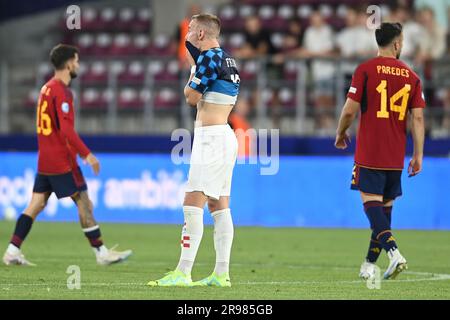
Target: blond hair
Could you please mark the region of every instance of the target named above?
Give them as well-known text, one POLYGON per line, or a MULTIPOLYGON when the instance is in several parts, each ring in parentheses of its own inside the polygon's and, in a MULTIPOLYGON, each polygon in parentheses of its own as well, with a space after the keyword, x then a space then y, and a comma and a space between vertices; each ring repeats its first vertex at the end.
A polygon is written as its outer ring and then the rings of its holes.
POLYGON ((216 15, 205 13, 201 13, 203 14, 199 14, 192 16, 191 20, 195 20, 205 28, 204 30, 208 37, 213 38, 218 38, 220 31, 221 26, 220 24, 220 20, 216 15))

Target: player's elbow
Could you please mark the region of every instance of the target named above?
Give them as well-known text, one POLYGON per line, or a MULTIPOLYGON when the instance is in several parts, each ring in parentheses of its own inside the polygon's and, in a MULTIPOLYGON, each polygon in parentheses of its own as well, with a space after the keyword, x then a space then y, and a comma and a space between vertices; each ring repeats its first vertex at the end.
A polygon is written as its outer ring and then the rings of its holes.
POLYGON ((342 112, 342 117, 343 117, 347 119, 353 119, 356 115, 357 112, 356 112, 350 108, 344 108, 342 112))
POLYGON ((71 130, 72 131, 69 125, 65 124, 66 123, 61 123, 60 130, 60 131, 64 137, 69 138, 70 138, 71 134, 71 130))
POLYGON ((422 123, 424 122, 424 118, 423 113, 417 113, 412 115, 412 119, 413 121, 418 123, 422 123))

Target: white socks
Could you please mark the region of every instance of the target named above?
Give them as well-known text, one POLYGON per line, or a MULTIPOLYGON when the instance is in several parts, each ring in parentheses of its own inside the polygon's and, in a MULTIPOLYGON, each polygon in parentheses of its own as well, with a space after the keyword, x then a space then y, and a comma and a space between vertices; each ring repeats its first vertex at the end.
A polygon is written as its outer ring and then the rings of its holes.
MULTIPOLYGON (((182 231, 181 244, 181 256, 177 268, 186 275, 190 275, 203 234, 203 209, 191 206, 183 206, 185 220, 185 224, 182 231)), ((216 253, 216 263, 214 271, 217 275, 229 272, 229 266, 231 250, 233 240, 234 232, 233 224, 230 209, 228 208, 211 212, 214 221, 214 245, 216 253)))
POLYGON ((94 248, 92 248, 97 258, 99 256, 104 256, 108 254, 108 250, 105 245, 103 245, 97 248, 92 247, 94 248))
POLYGON ((225 272, 229 273, 229 266, 231 250, 233 239, 234 231, 230 208, 225 209, 220 210, 210 213, 214 219, 214 245, 216 253, 216 263, 214 271, 218 275, 222 274, 225 272))
POLYGON ((180 271, 187 275, 190 275, 195 259, 203 234, 203 208, 196 207, 192 206, 183 206, 184 217, 185 223, 182 230, 181 245, 181 255, 179 263, 177 267, 180 271))
POLYGON ((7 250, 8 254, 15 255, 19 254, 21 252, 19 248, 14 245, 10 243, 7 248, 7 250))

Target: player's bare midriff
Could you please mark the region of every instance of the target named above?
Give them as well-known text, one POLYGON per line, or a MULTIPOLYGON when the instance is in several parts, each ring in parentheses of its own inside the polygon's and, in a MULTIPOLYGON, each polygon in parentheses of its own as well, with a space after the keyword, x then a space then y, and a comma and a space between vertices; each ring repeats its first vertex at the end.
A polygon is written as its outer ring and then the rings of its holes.
POLYGON ((197 105, 197 114, 195 127, 200 127, 216 125, 224 125, 228 123, 228 117, 234 105, 229 105, 217 104, 201 101, 197 105))

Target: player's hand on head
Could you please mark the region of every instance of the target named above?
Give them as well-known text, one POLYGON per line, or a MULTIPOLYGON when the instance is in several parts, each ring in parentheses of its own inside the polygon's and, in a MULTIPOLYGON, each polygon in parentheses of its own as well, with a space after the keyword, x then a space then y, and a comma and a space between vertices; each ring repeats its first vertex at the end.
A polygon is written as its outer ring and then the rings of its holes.
POLYGON ((349 144, 351 141, 351 140, 350 136, 346 133, 342 134, 337 134, 336 137, 335 142, 334 144, 336 148, 341 149, 346 149, 347 147, 347 140, 349 144))
POLYGON ((414 157, 410 160, 408 168, 408 177, 411 177, 416 175, 421 172, 422 168, 422 157, 416 156, 412 156, 414 157))
POLYGON ((100 171, 100 164, 97 158, 91 153, 89 153, 85 159, 86 162, 91 166, 93 170, 95 175, 99 175, 98 174, 100 171))

